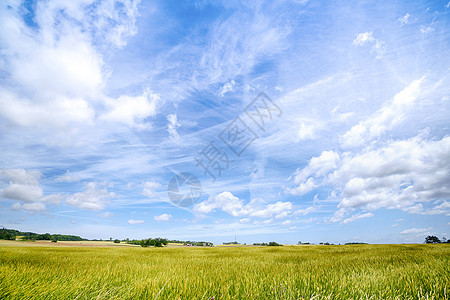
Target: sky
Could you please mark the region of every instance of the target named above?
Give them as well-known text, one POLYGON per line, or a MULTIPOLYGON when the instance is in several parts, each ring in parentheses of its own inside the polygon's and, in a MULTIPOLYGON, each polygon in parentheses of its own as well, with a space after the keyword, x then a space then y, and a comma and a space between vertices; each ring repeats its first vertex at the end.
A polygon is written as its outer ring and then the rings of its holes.
POLYGON ((0 226, 26 231, 71 234, 93 239, 163 237, 182 240, 249 243, 275 241, 286 244, 304 242, 422 243, 427 235, 450 237, 450 1, 317 1, 313 0, 245 1, 178 1, 78 0, 17 1, 7 0, 0 3, 0 226))

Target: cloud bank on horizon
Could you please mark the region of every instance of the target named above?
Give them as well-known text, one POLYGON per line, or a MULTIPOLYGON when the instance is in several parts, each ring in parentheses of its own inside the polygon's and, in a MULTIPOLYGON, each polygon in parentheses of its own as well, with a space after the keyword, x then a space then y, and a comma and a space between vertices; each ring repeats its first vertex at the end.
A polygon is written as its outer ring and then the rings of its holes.
MULTIPOLYGON (((98 1, 8 1, 2 1, 0 12, 0 225, 23 230, 75 234, 93 238, 140 238, 160 236, 181 239, 202 239, 220 243, 238 237, 243 242, 277 241, 283 243, 302 241, 339 243, 360 240, 368 242, 422 242, 425 234, 448 236, 450 209, 450 68, 449 25, 450 3, 443 1, 383 1, 371 4, 348 1, 325 3, 317 1, 134 1, 130 0, 98 1), (167 193, 168 182, 178 174, 193 174, 201 183, 201 194, 192 205, 175 205, 167 193)), ((190 187, 181 187, 179 193, 195 193, 190 187)))

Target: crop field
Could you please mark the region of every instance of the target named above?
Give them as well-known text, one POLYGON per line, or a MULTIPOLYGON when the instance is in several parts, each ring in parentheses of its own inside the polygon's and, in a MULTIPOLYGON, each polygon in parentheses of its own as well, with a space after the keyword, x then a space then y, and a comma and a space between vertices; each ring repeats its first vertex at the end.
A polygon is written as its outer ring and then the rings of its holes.
POLYGON ((167 247, 163 248, 66 246, 60 245, 32 245, 14 241, 0 244, 0 299, 196 299, 448 299, 450 269, 449 265, 450 245, 369 245, 323 246, 245 247, 167 247))

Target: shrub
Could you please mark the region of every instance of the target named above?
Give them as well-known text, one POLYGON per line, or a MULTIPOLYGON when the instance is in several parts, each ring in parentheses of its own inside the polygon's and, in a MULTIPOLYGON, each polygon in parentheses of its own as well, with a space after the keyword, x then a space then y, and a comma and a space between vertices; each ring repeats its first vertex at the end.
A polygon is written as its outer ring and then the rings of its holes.
POLYGON ((282 245, 275 242, 269 242, 268 246, 282 246, 282 245))

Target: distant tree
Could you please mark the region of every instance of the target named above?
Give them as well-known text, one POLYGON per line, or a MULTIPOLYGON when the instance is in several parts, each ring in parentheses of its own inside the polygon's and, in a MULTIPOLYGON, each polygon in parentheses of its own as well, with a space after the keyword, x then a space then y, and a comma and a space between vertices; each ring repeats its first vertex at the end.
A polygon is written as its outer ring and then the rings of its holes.
POLYGON ((115 238, 114 243, 120 243, 120 240, 118 239, 116 239, 115 238))
POLYGON ((282 245, 275 242, 269 242, 268 246, 282 246, 282 245))
POLYGON ((425 239, 425 243, 429 244, 430 243, 441 243, 441 242, 438 237, 434 236, 427 236, 425 239))
POLYGON ((11 230, 9 230, 4 228, 0 230, 0 239, 9 240, 15 240, 16 238, 16 234, 11 230))
POLYGON ((38 235, 36 239, 39 240, 51 240, 53 239, 52 235, 48 234, 50 233, 44 233, 46 234, 42 234, 38 235))
POLYGON ((57 243, 57 240, 56 239, 52 239, 51 242, 53 243, 57 243))
POLYGON ((148 239, 146 240, 141 240, 139 244, 142 246, 140 247, 149 247, 149 240, 148 239))
POLYGON ((262 242, 264 243, 253 243, 253 245, 258 246, 266 246, 269 244, 262 242))

